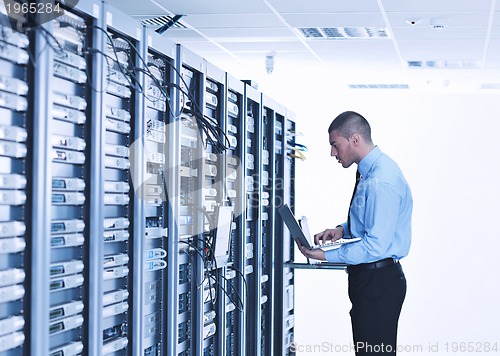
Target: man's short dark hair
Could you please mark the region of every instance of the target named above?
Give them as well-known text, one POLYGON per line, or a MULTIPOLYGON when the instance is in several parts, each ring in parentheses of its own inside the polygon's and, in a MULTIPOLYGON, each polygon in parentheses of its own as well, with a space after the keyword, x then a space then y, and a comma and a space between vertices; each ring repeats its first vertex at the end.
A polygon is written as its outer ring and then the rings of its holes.
POLYGON ((355 133, 356 133, 362 136, 364 140, 368 143, 372 143, 371 134, 371 128, 367 120, 361 115, 355 112, 351 111, 345 111, 339 115, 333 120, 328 129, 328 133, 333 131, 337 131, 342 137, 348 139, 355 133))

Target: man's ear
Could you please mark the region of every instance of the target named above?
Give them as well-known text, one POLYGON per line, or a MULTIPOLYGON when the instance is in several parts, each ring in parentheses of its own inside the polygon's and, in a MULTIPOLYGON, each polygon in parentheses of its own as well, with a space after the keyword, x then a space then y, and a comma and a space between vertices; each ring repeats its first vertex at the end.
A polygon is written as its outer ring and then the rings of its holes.
POLYGON ((351 139, 353 143, 353 144, 358 145, 360 142, 361 137, 358 133, 354 133, 351 137, 351 139))

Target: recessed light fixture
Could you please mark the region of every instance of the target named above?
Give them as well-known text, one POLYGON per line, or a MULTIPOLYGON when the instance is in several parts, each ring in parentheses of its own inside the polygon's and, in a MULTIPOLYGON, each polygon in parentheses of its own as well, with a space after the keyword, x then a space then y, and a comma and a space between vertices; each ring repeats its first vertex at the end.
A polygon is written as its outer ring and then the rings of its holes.
POLYGON ((402 84, 396 83, 388 83, 380 84, 374 83, 371 83, 367 84, 348 84, 349 89, 409 89, 409 85, 408 84, 400 83, 402 84))
POLYGON ((421 68, 428 69, 432 68, 439 69, 480 69, 482 66, 482 62, 479 60, 446 60, 439 59, 435 60, 428 60, 424 61, 420 60, 407 61, 408 67, 413 68, 421 68))
POLYGON ((389 38, 389 36, 386 28, 366 27, 335 27, 327 28, 323 27, 319 28, 309 27, 311 28, 296 28, 299 33, 307 40, 335 40, 358 39, 380 39, 389 38))

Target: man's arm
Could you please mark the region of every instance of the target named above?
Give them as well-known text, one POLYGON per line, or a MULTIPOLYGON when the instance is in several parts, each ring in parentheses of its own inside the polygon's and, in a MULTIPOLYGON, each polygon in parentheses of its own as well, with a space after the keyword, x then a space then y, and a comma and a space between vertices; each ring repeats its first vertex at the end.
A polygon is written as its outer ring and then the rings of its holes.
POLYGON ((342 225, 338 225, 335 229, 327 229, 322 232, 319 233, 314 235, 314 238, 315 244, 322 244, 329 240, 335 241, 343 237, 344 235, 344 229, 342 225))
POLYGON ((298 245, 299 249, 304 256, 308 258, 313 259, 324 261, 326 261, 326 259, 324 251, 318 248, 316 249, 309 249, 305 246, 301 245, 299 241, 296 241, 297 245, 298 245))
POLYGON ((362 209, 364 228, 365 231, 361 241, 355 243, 342 246, 338 249, 328 251, 326 255, 328 262, 340 262, 350 264, 357 264, 367 262, 375 261, 387 256, 387 251, 393 242, 396 226, 398 220, 401 197, 399 193, 392 185, 385 183, 379 183, 367 196, 362 209))
MULTIPOLYGON (((314 236, 315 244, 322 244, 329 240, 335 241, 343 237, 344 233, 344 228, 340 225, 333 229, 327 229, 322 232, 317 234, 314 236)), ((318 249, 314 249, 312 250, 300 244, 299 240, 295 240, 299 249, 304 256, 308 258, 325 261, 326 259, 324 250, 318 249)))

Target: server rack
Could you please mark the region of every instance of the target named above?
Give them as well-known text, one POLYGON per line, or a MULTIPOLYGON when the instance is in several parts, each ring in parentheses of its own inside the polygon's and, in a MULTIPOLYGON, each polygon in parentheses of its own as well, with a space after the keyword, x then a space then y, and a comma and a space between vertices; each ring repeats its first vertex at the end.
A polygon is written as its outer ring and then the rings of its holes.
POLYGON ((0 254, 5 255, 0 266, 0 351, 10 355, 216 355, 285 354, 293 336, 293 309, 281 308, 280 296, 293 294, 293 272, 282 269, 282 263, 290 260, 291 240, 279 243, 286 232, 277 221, 275 211, 282 199, 293 204, 293 159, 288 156, 287 131, 295 129, 292 116, 274 101, 183 47, 170 42, 101 0, 81 0, 75 9, 64 7, 66 14, 25 35, 12 32, 5 15, 0 36, 0 192, 0 254), (231 212, 227 259, 214 252, 222 207, 231 212), (200 129, 200 116, 214 131, 210 134, 200 129), (288 318, 285 325, 278 324, 281 317, 288 318))
POLYGON ((261 307, 262 311, 261 320, 261 355, 269 355, 273 353, 275 334, 273 325, 275 305, 280 303, 279 299, 275 299, 275 267, 274 263, 275 249, 275 240, 280 237, 275 236, 276 191, 281 185, 282 177, 276 172, 274 156, 275 156, 275 140, 274 142, 277 111, 281 111, 279 106, 274 100, 262 94, 262 111, 263 109, 262 121, 263 132, 262 139, 262 170, 261 181, 262 189, 262 199, 260 200, 262 208, 262 260, 261 273, 262 277, 261 294, 261 307))
POLYGON ((231 285, 231 278, 227 278, 226 259, 218 255, 220 250, 217 245, 216 237, 221 206, 229 206, 225 187, 226 167, 226 151, 230 146, 230 141, 225 133, 226 123, 226 72, 207 62, 206 64, 204 102, 204 116, 213 123, 213 127, 218 127, 219 149, 210 144, 205 144, 203 172, 209 172, 209 176, 205 173, 203 188, 203 205, 207 213, 212 216, 212 226, 208 225, 204 230, 206 235, 208 229, 209 247, 208 270, 209 287, 212 282, 215 290, 215 297, 208 301, 204 300, 203 311, 203 355, 212 356, 225 354, 225 311, 227 290, 231 285), (212 166, 216 166, 216 175, 212 170, 212 166))
POLYGON ((92 104, 88 78, 87 63, 84 50, 92 45, 92 37, 88 31, 85 15, 81 16, 75 12, 66 11, 64 15, 57 18, 49 24, 55 43, 43 52, 50 64, 49 90, 45 94, 45 98, 52 106, 48 116, 38 118, 47 121, 50 139, 48 155, 45 162, 49 167, 49 178, 52 182, 50 216, 51 226, 50 247, 50 273, 49 348, 52 353, 64 348, 73 348, 72 352, 77 353, 77 349, 83 349, 84 330, 88 328, 88 319, 84 315, 84 305, 88 305, 89 283, 85 283, 88 273, 89 258, 87 248, 91 237, 89 233, 90 207, 93 202, 88 189, 97 182, 91 180, 90 162, 91 154, 87 146, 94 144, 91 137, 92 120, 87 118, 86 111, 92 104))
POLYGON ((165 335, 166 345, 163 349, 166 355, 177 355, 185 351, 187 344, 182 345, 179 341, 179 320, 188 309, 191 305, 191 294, 187 287, 193 277, 192 268, 188 255, 179 245, 181 229, 179 222, 181 211, 181 148, 181 144, 184 140, 181 134, 181 115, 185 97, 181 90, 181 84, 184 79, 182 75, 182 69, 179 62, 180 46, 175 46, 175 60, 171 72, 171 79, 170 86, 172 87, 169 105, 170 110, 169 123, 166 128, 166 160, 167 166, 166 175, 169 179, 167 180, 166 187, 168 197, 167 210, 167 256, 166 311, 166 326, 165 335))
MULTIPOLYGON (((28 99, 31 95, 29 78, 30 70, 28 53, 31 41, 29 37, 12 31, 6 14, 0 13, 1 36, 0 40, 0 238, 0 352, 10 352, 14 349, 28 350, 25 340, 29 337, 29 321, 25 312, 29 307, 31 278, 28 270, 30 255, 26 248, 30 244, 29 235, 31 229, 26 219, 30 219, 34 210, 32 206, 43 199, 44 191, 38 191, 38 195, 29 200, 27 192, 32 184, 30 165, 33 158, 31 147, 39 142, 34 140, 32 132, 37 128, 29 122, 29 112, 34 110, 28 99)), ((34 263, 47 266, 47 251, 34 263)), ((44 220, 46 216, 34 216, 34 218, 44 220)), ((40 302, 47 303, 46 299, 40 302)))
POLYGON ((178 226, 178 233, 177 240, 179 252, 178 261, 179 286, 175 292, 178 294, 179 306, 176 327, 178 333, 175 354, 184 356, 201 354, 203 349, 203 306, 205 297, 210 299, 213 291, 207 285, 208 297, 205 293, 204 239, 205 217, 203 206, 204 163, 202 138, 200 133, 199 116, 203 115, 204 75, 206 68, 206 62, 200 57, 178 45, 178 56, 177 71, 180 77, 180 103, 179 107, 180 147, 175 148, 180 151, 180 161, 177 170, 180 177, 180 194, 179 212, 176 222, 178 226))
POLYGON ((95 201, 90 194, 98 184, 91 179, 96 170, 91 163, 95 152, 93 148, 96 137, 93 133, 94 123, 89 114, 93 109, 95 100, 92 90, 86 49, 93 46, 97 40, 87 28, 96 22, 97 16, 84 7, 78 10, 70 11, 51 22, 36 29, 33 38, 34 44, 32 93, 34 133, 33 189, 34 197, 30 251, 33 261, 31 307, 34 312, 31 316, 30 353, 54 354, 62 352, 68 355, 77 355, 85 349, 83 341, 92 331, 87 314, 94 304, 89 300, 90 290, 88 281, 90 269, 89 257, 91 229, 91 222, 94 218, 90 208, 95 201))
POLYGON ((94 258, 103 261, 102 277, 101 282, 103 304, 101 312, 102 355, 129 354, 140 352, 141 344, 141 291, 143 251, 142 244, 144 233, 143 216, 144 204, 133 191, 133 178, 141 175, 143 155, 130 155, 130 146, 142 138, 143 132, 144 99, 142 89, 145 85, 143 76, 134 69, 140 67, 144 52, 142 45, 142 28, 138 22, 132 21, 126 16, 111 7, 105 6, 104 11, 106 22, 97 30, 104 33, 105 41, 103 50, 105 58, 105 63, 102 74, 106 79, 104 84, 102 121, 104 121, 101 159, 104 170, 100 178, 103 189, 103 216, 104 238, 103 255, 94 258))
POLYGON ((254 355, 261 354, 261 321, 262 317, 261 303, 261 290, 262 242, 261 236, 262 226, 262 220, 260 200, 262 196, 261 175, 261 163, 262 141, 258 138, 262 137, 262 116, 261 93, 246 83, 245 88, 246 109, 245 144, 245 160, 246 212, 246 252, 247 263, 244 271, 249 288, 252 292, 249 295, 246 307, 247 319, 247 353, 254 355))
MULTIPOLYGON (((166 41, 154 32, 144 30, 143 43, 149 44, 144 63, 146 78, 145 89, 145 114, 143 119, 145 127, 144 138, 144 151, 151 159, 146 161, 144 168, 144 181, 141 192, 145 205, 144 218, 145 216, 144 263, 143 299, 142 326, 142 352, 145 356, 166 354, 168 319, 167 301, 168 281, 167 263, 165 259, 168 249, 168 198, 167 194, 168 182, 171 178, 168 174, 167 159, 169 153, 166 136, 167 129, 175 109, 172 105, 173 88, 170 84, 175 76, 175 66, 176 46, 173 42, 166 41)), ((139 150, 139 154, 144 153, 139 150)))
POLYGON ((246 354, 246 311, 245 307, 249 292, 245 275, 246 259, 246 218, 245 214, 246 202, 245 177, 245 123, 246 111, 244 98, 245 86, 243 82, 227 73, 226 78, 226 132, 231 142, 228 150, 225 156, 226 166, 225 188, 227 199, 234 208, 235 226, 232 231, 230 252, 226 277, 234 281, 231 288, 226 289, 228 296, 226 300, 225 312, 226 342, 225 355, 234 356, 246 354))
MULTIPOLYGON (((285 267, 285 263, 293 261, 294 257, 294 242, 284 224, 281 220, 276 220, 275 229, 276 238, 275 243, 275 265, 279 267, 275 269, 275 299, 282 302, 276 304, 275 310, 274 329, 276 333, 275 337, 274 354, 279 355, 291 355, 290 347, 294 339, 294 276, 293 269, 285 267)), ((284 108, 281 112, 276 112, 275 131, 274 139, 275 143, 275 171, 277 176, 281 177, 282 183, 276 191, 276 208, 286 203, 294 210, 295 204, 294 194, 295 188, 295 155, 292 149, 295 145, 296 129, 294 113, 284 108)))

